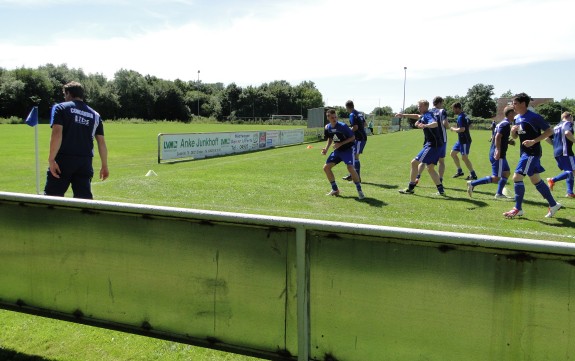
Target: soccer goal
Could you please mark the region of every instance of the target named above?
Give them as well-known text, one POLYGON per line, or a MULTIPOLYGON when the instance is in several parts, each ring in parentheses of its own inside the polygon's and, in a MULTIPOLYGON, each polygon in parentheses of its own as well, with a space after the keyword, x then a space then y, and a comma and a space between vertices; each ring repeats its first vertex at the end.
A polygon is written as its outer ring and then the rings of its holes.
POLYGON ((271 120, 301 120, 303 119, 303 115, 271 115, 271 120))

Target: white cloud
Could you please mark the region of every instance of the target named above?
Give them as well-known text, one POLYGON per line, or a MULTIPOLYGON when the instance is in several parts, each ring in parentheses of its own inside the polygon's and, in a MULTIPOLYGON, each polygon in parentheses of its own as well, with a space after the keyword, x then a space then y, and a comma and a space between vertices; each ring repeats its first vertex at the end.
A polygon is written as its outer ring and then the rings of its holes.
MULTIPOLYGON (((237 83, 241 85, 256 84, 282 79, 295 83, 300 81, 332 78, 387 79, 402 79, 404 66, 408 67, 411 79, 453 75, 543 61, 575 58, 575 48, 571 45, 575 34, 573 22, 563 20, 563 14, 574 13, 575 4, 567 0, 555 0, 544 2, 525 0, 487 0, 471 3, 452 0, 438 0, 434 2, 406 1, 393 3, 364 0, 345 1, 341 0, 304 2, 258 3, 251 8, 248 2, 239 16, 222 8, 220 17, 207 21, 192 21, 180 26, 170 25, 157 30, 139 31, 127 36, 101 39, 95 34, 60 34, 59 40, 47 44, 29 46, 11 43, 7 40, 0 40, 0 64, 6 68, 67 63, 70 67, 81 68, 90 73, 103 73, 109 77, 122 68, 169 79, 195 80, 199 69, 202 81, 211 82, 237 83)), ((201 2, 179 0, 191 5, 201 2)))

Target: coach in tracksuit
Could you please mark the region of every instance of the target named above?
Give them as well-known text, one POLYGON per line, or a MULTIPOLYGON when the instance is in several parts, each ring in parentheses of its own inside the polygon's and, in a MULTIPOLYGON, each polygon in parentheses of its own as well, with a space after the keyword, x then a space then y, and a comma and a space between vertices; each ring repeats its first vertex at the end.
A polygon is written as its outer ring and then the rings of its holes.
POLYGON ((101 161, 100 180, 106 180, 109 175, 107 160, 107 152, 102 121, 99 114, 84 102, 84 88, 79 82, 71 82, 63 86, 65 102, 55 105, 52 110, 51 123, 52 132, 50 141, 49 164, 46 185, 44 191, 45 195, 54 196, 64 196, 71 184, 74 198, 93 199, 91 188, 91 181, 94 173, 92 165, 93 155, 93 140, 96 139, 99 154, 101 161))

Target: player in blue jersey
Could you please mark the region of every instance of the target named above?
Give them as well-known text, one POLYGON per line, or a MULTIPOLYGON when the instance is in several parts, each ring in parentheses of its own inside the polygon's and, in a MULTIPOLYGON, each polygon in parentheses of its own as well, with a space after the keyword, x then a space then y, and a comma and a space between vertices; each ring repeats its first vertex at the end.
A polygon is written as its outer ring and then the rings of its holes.
POLYGON ((334 109, 329 109, 326 113, 329 122, 325 127, 324 134, 327 139, 327 143, 321 152, 323 155, 327 154, 328 149, 333 146, 334 151, 329 155, 323 168, 329 182, 330 182, 332 189, 327 195, 338 196, 340 192, 335 180, 332 168, 336 165, 341 162, 345 163, 354 183, 355 183, 359 199, 363 199, 364 195, 362 191, 360 178, 354 167, 355 154, 354 149, 355 136, 350 127, 346 124, 337 120, 337 116, 334 109))
POLYGON ((527 175, 538 191, 547 201, 549 205, 548 212, 545 217, 550 218, 561 208, 561 204, 555 201, 547 184, 541 179, 540 174, 545 170, 540 163, 540 159, 542 155, 542 150, 540 142, 553 134, 553 130, 545 120, 540 115, 533 112, 528 109, 531 99, 526 93, 519 93, 514 96, 513 105, 516 115, 514 120, 515 122, 511 129, 511 135, 513 139, 520 138, 520 158, 513 177, 515 193, 515 207, 507 212, 503 213, 504 217, 511 218, 523 215, 522 205, 525 191, 523 179, 527 175))
POLYGON ((104 136, 103 124, 99 114, 87 105, 84 101, 84 90, 82 84, 75 82, 70 82, 63 86, 65 102, 57 104, 52 108, 51 126, 52 130, 50 142, 49 165, 44 193, 50 196, 64 196, 71 184, 74 198, 93 199, 91 188, 91 181, 94 173, 92 165, 93 155, 93 140, 96 139, 99 155, 101 160, 100 179, 105 180, 109 175, 107 160, 107 148, 104 136))
MULTIPOLYGON (((440 152, 438 163, 438 173, 440 178, 440 182, 443 183, 443 178, 445 171, 445 161, 447 142, 447 130, 449 127, 449 122, 447 116, 447 112, 443 109, 443 105, 444 99, 440 96, 436 96, 433 100, 434 107, 430 109, 438 123, 438 126, 443 137, 443 145, 440 152)), ((425 168, 425 164, 421 163, 418 169, 418 173, 416 177, 416 184, 418 183, 422 173, 425 168)))
POLYGON ((469 158, 469 154, 472 141, 470 133, 470 121, 466 114, 462 111, 462 106, 460 102, 456 102, 452 106, 454 114, 457 115, 457 127, 450 127, 451 131, 458 133, 458 139, 454 145, 450 154, 457 168, 457 173, 452 177, 456 178, 464 175, 464 174, 460 165, 458 154, 461 153, 461 158, 470 172, 470 175, 465 179, 470 180, 476 180, 477 176, 475 172, 472 164, 469 158))
POLYGON ((410 181, 407 188, 399 191, 401 194, 413 194, 416 183, 416 177, 418 173, 418 168, 421 163, 425 164, 432 179, 436 185, 439 195, 445 196, 444 188, 440 180, 439 174, 434 170, 439 160, 441 148, 443 144, 443 137, 439 125, 432 112, 429 111, 429 102, 426 100, 420 100, 418 103, 418 110, 421 114, 408 114, 398 113, 394 117, 406 117, 414 119, 418 119, 415 124, 416 127, 424 130, 424 147, 419 153, 411 162, 410 181))
POLYGON ((471 197, 475 186, 492 183, 498 183, 498 187, 495 196, 496 199, 503 199, 508 198, 502 193, 510 175, 510 169, 506 157, 506 153, 508 148, 511 129, 511 122, 516 114, 512 106, 507 106, 504 110, 505 117, 501 122, 497 123, 492 132, 491 143, 489 158, 492 165, 492 175, 480 179, 467 182, 467 193, 471 197))
MULTIPOLYGON (((362 154, 366 144, 367 140, 367 134, 365 130, 365 124, 366 124, 364 116, 361 112, 357 111, 352 100, 348 100, 345 105, 348 113, 349 111, 349 125, 353 131, 355 136, 355 148, 354 146, 355 156, 354 167, 358 175, 361 177, 360 168, 361 170, 360 158, 360 154, 362 154)), ((351 174, 348 175, 342 179, 350 181, 352 180, 351 174)))
POLYGON ((564 112, 561 118, 561 122, 553 128, 553 135, 546 140, 554 146, 554 155, 559 169, 563 171, 562 173, 552 178, 546 178, 550 189, 553 190, 556 182, 566 180, 567 188, 567 192, 566 197, 575 198, 574 189, 574 177, 573 172, 575 169, 575 159, 573 149, 573 144, 575 141, 573 126, 573 115, 569 112, 564 112))

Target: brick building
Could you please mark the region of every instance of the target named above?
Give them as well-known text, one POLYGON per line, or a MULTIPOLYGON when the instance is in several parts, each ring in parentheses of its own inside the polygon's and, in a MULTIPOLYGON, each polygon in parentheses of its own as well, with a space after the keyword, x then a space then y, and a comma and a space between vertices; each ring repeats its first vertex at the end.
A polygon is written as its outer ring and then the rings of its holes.
MULTIPOLYGON (((496 120, 501 120, 505 117, 504 113, 504 109, 507 105, 511 105, 513 98, 511 97, 502 97, 497 100, 497 107, 496 116, 493 118, 496 120)), ((554 98, 533 98, 529 105, 529 107, 531 110, 541 104, 549 103, 554 101, 554 98)))

